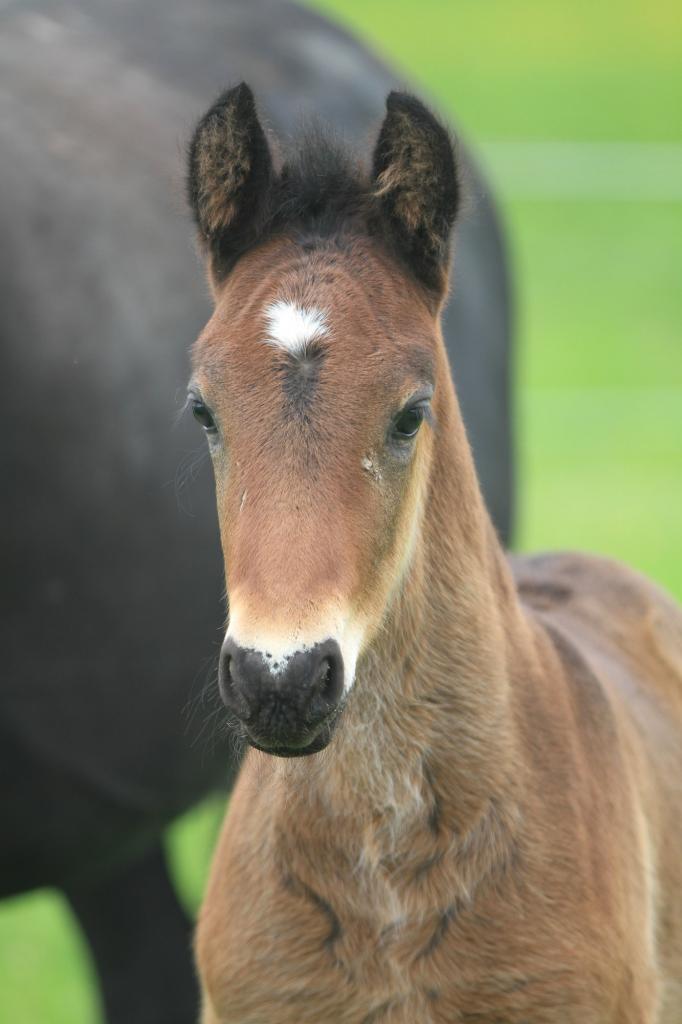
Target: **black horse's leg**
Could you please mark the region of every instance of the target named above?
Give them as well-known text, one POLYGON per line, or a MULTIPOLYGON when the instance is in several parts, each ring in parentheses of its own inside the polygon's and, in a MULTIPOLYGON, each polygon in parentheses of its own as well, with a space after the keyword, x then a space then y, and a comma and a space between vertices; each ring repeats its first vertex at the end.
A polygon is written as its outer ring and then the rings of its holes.
POLYGON ((191 949, 192 926, 178 900, 168 873, 162 846, 158 845, 121 871, 91 888, 67 891, 67 895, 93 953, 102 993, 107 1024, 195 1024, 198 1017, 198 992, 191 949))

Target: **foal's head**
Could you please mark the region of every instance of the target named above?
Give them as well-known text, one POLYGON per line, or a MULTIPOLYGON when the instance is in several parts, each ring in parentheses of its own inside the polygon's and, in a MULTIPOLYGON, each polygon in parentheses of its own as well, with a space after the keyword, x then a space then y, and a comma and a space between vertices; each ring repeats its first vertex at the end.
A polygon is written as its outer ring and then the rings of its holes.
POLYGON ((229 626, 221 654, 221 696, 255 746, 284 756, 316 752, 328 744, 346 695, 353 686, 358 659, 371 644, 407 570, 419 532, 419 520, 429 476, 439 395, 450 382, 438 321, 447 281, 449 234, 456 214, 458 187, 452 147, 446 132, 416 98, 391 93, 369 172, 362 170, 335 144, 321 135, 305 138, 297 155, 276 169, 248 87, 243 84, 223 95, 199 123, 190 150, 189 195, 206 255, 216 309, 195 347, 189 402, 205 430, 214 465, 229 606, 229 626))

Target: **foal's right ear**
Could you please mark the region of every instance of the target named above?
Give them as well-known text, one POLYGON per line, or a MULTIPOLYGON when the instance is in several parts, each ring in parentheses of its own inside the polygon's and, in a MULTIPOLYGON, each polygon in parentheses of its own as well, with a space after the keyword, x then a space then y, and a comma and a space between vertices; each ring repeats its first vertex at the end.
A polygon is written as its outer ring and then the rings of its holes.
POLYGON ((187 184, 188 198, 204 245, 208 253, 212 276, 218 281, 227 274, 241 254, 252 244, 256 236, 273 174, 271 153, 264 132, 257 115, 253 93, 247 84, 242 83, 222 94, 198 124, 190 145, 187 184))

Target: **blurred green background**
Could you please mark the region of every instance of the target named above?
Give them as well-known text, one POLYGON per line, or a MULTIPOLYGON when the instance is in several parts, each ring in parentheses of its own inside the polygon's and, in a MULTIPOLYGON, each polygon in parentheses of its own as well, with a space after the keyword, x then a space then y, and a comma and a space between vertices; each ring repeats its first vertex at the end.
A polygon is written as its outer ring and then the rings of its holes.
MULTIPOLYGON (((515 383, 519 473, 517 548, 575 547, 608 553, 650 574, 682 600, 682 343, 682 17, 678 0, 524 0, 321 0, 315 5, 354 29, 454 118, 480 157, 500 196, 509 234, 518 295, 518 346, 515 383)), ((92 1024, 99 1019, 87 952, 56 895, 39 893, 0 904, 0 1019, 15 1024, 92 1024)), ((215 800, 191 814, 171 830, 169 845, 184 898, 192 908, 198 901, 221 808, 215 800)))

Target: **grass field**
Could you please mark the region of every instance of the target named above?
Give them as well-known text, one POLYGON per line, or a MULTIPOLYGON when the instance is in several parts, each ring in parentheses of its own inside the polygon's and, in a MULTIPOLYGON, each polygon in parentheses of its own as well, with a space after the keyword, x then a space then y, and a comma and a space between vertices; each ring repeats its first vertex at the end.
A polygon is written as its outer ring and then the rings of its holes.
MULTIPOLYGON (((573 0, 421 0, 420 4, 386 0, 325 0, 316 5, 358 31, 453 117, 477 150, 502 198, 517 278, 519 339, 516 374, 519 493, 518 548, 577 547, 611 554, 649 573, 682 599, 682 123, 682 54, 680 5, 669 0, 573 0)), ((0 1020, 20 1024, 92 1024, 98 1019, 86 954, 57 897, 41 892, 0 906, 0 1020)), ((181 889, 190 907, 198 900, 218 813, 214 804, 200 809, 173 828, 169 843, 181 889)))

